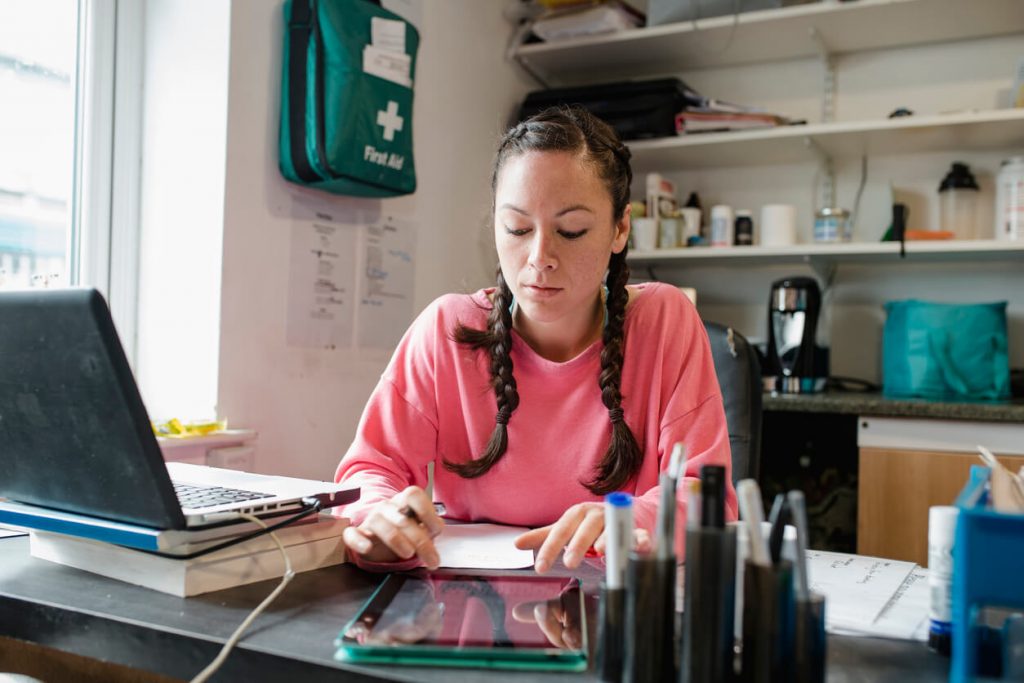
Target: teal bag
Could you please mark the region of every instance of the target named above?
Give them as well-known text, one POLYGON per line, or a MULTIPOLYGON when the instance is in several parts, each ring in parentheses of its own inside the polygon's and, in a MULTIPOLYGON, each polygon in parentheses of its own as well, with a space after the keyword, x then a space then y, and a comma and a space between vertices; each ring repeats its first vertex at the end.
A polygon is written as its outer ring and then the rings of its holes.
POLYGON ((366 197, 389 197, 413 193, 416 188, 412 127, 413 87, 419 36, 414 26, 370 0, 288 0, 284 6, 286 27, 284 43, 279 148, 279 168, 288 181, 338 194, 366 197))
POLYGON ((886 302, 887 317, 883 330, 883 391, 886 396, 944 399, 1002 399, 1010 397, 1006 302, 979 304, 951 304, 912 300, 886 302))

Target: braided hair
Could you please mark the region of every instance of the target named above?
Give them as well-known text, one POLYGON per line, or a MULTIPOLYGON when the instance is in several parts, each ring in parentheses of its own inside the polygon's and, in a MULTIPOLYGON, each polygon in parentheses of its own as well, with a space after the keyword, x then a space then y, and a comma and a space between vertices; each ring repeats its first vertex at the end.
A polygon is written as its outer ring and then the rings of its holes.
MULTIPOLYGON (((496 190, 500 171, 509 159, 531 151, 570 152, 592 166, 605 184, 612 200, 613 218, 624 216, 628 204, 632 174, 629 163, 630 153, 610 126, 579 107, 550 108, 519 123, 506 132, 499 145, 492 173, 492 195, 496 190)), ((602 339, 601 370, 598 380, 602 402, 608 411, 613 433, 607 449, 588 481, 580 482, 594 494, 601 495, 623 488, 638 472, 642 459, 641 450, 623 415, 620 387, 625 344, 624 327, 629 269, 626 261, 627 247, 610 257, 607 274, 606 321, 602 339)), ((464 463, 444 462, 445 468, 468 479, 482 476, 502 458, 508 446, 507 424, 519 402, 511 357, 512 333, 512 295, 499 266, 492 307, 484 331, 459 324, 452 335, 455 341, 487 353, 490 361, 490 376, 497 403, 496 425, 480 457, 464 463)))

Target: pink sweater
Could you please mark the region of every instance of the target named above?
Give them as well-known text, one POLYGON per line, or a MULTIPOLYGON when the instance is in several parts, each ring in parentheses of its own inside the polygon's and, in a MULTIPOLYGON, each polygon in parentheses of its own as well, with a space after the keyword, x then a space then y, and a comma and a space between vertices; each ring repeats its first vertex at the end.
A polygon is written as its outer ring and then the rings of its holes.
MULTIPOLYGON (((534 527, 552 524, 574 503, 601 500, 579 483, 590 479, 609 442, 611 426, 598 384, 602 344, 599 340, 571 361, 554 363, 539 356, 514 332, 511 355, 521 403, 508 422, 508 448, 503 458, 484 476, 467 480, 443 468, 442 460, 464 462, 481 453, 495 425, 496 403, 489 381, 487 356, 450 340, 457 323, 483 329, 491 306, 486 289, 471 295, 444 295, 426 308, 406 332, 365 409, 355 439, 336 471, 336 480, 361 486, 361 499, 341 511, 358 525, 375 502, 389 498, 409 485, 425 486, 427 462, 436 462, 434 499, 445 502, 448 518, 534 527)), ((695 308, 674 286, 656 283, 638 285, 625 315, 625 352, 621 384, 623 414, 644 454, 642 468, 626 489, 635 496, 635 523, 653 534, 659 491, 657 475, 667 467, 673 444, 684 441, 688 456, 685 477, 697 477, 703 464, 725 465, 731 476, 730 449, 723 407, 706 334, 695 308)), ((684 486, 678 486, 677 549, 685 527, 684 486)), ((727 519, 737 518, 736 494, 729 483, 726 504, 727 519)))

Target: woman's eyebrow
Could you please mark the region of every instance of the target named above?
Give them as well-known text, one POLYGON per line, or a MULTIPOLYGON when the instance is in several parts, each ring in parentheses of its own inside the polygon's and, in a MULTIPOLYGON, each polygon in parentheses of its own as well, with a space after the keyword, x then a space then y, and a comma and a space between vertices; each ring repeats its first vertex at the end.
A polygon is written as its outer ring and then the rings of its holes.
MULTIPOLYGON (((575 211, 585 211, 591 213, 595 213, 592 209, 585 205, 579 204, 574 204, 562 209, 555 214, 556 218, 575 211)), ((498 207, 501 210, 507 209, 525 216, 530 215, 527 211, 512 204, 506 203, 498 207)))

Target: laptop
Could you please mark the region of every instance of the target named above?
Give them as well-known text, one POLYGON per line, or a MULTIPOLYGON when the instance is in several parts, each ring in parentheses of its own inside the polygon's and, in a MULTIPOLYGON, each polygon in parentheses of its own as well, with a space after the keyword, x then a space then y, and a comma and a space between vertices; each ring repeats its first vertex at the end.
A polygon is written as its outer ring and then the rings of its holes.
POLYGON ((314 498, 324 507, 346 504, 358 498, 358 489, 327 482, 255 474, 182 463, 165 463, 104 297, 93 288, 0 291, 0 496, 18 503, 158 529, 194 529, 240 520, 242 512, 264 518, 300 511, 314 498))

